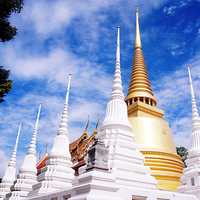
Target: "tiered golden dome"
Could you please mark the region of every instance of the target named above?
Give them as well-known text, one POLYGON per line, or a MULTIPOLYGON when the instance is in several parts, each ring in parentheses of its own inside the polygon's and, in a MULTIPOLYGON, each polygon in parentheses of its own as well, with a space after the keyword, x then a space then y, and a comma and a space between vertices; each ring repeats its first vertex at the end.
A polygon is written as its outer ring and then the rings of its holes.
POLYGON ((171 131, 167 123, 164 118, 164 112, 156 107, 157 102, 152 90, 144 60, 142 49, 140 34, 139 23, 138 10, 136 13, 136 29, 135 44, 132 69, 131 78, 129 85, 128 94, 126 100, 128 107, 128 111, 129 119, 133 127, 133 134, 135 135, 136 141, 140 146, 140 151, 144 154, 145 158, 145 165, 149 166, 151 170, 152 175, 158 180, 158 188, 166 190, 176 190, 180 183, 180 178, 182 174, 183 167, 183 163, 180 157, 177 155, 175 145, 172 136, 171 131))

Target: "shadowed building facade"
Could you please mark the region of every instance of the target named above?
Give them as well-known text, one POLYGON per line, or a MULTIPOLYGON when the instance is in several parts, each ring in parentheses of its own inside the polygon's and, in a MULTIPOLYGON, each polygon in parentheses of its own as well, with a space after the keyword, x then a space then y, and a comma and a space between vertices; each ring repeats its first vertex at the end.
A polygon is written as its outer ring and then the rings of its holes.
POLYGON ((144 60, 142 49, 140 34, 139 23, 138 10, 136 13, 136 30, 134 52, 132 67, 131 79, 129 85, 128 94, 125 100, 128 106, 128 113, 129 119, 132 125, 134 134, 137 142, 140 146, 140 148, 145 157, 145 165, 149 166, 151 170, 152 175, 158 180, 158 188, 166 190, 176 190, 180 183, 180 178, 182 174, 183 166, 182 160, 177 154, 175 145, 173 140, 171 131, 167 122, 164 118, 164 113, 161 109, 157 108, 157 101, 154 95, 152 90, 144 60))

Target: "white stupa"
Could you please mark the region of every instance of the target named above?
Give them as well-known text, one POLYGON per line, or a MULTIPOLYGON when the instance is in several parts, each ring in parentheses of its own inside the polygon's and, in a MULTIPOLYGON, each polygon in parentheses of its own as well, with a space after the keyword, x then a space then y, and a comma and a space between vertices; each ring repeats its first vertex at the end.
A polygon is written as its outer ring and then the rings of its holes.
POLYGON ((116 55, 116 63, 114 79, 113 83, 112 90, 111 98, 107 105, 106 115, 98 134, 98 138, 102 139, 105 143, 105 144, 109 149, 109 170, 115 175, 117 183, 120 185, 120 188, 132 188, 132 187, 157 189, 156 188, 157 181, 150 174, 150 169, 144 165, 144 158, 142 154, 138 149, 133 134, 134 134, 128 119, 127 106, 124 100, 124 97, 122 85, 120 67, 120 29, 118 28, 117 48, 116 55))
POLYGON ((16 140, 13 152, 12 153, 11 158, 5 171, 5 173, 0 184, 0 199, 4 199, 6 196, 6 194, 10 193, 11 186, 13 186, 14 182, 16 179, 16 156, 18 145, 19 138, 21 130, 21 124, 20 122, 19 126, 16 140))
MULTIPOLYGON (((102 142, 108 150, 108 155, 97 159, 96 163, 107 162, 108 164, 108 172, 102 167, 97 167, 90 171, 87 166, 80 170, 81 174, 75 182, 72 194, 72 198, 69 200, 76 200, 89 199, 93 200, 120 199, 131 199, 135 190, 143 188, 152 190, 156 190, 156 186, 157 182, 154 177, 150 176, 150 169, 144 166, 144 157, 139 151, 134 139, 131 126, 128 119, 127 108, 124 97, 121 78, 120 63, 120 28, 118 27, 115 71, 113 84, 111 98, 107 105, 106 113, 104 121, 97 134, 97 140, 102 142)), ((95 160, 92 160, 91 163, 95 163, 95 160)), ((104 151, 100 149, 99 151, 104 151)), ((98 149, 96 153, 98 154, 98 149)))
POLYGON ((189 79, 191 93, 192 109, 192 133, 191 148, 189 149, 188 156, 186 163, 187 167, 184 170, 183 177, 182 175, 181 182, 181 186, 179 187, 179 191, 181 192, 195 194, 200 200, 200 119, 196 102, 194 91, 191 74, 190 69, 190 67, 188 67, 189 79))
POLYGON ((39 105, 37 116, 30 144, 28 148, 27 154, 26 154, 22 164, 20 168, 18 176, 12 192, 11 193, 9 199, 11 200, 15 200, 24 199, 32 189, 32 187, 36 182, 37 184, 37 171, 36 166, 37 162, 36 155, 36 145, 38 129, 40 115, 41 109, 41 105, 39 105))
POLYGON ((69 150, 69 141, 68 134, 69 136, 68 127, 68 104, 70 88, 71 79, 71 75, 69 75, 69 79, 68 84, 66 96, 63 113, 62 112, 61 119, 58 131, 53 143, 53 146, 46 162, 46 166, 38 176, 38 181, 39 181, 35 186, 34 184, 33 190, 30 194, 29 196, 36 196, 42 194, 47 194, 52 192, 59 191, 73 187, 72 186, 72 181, 74 177, 74 170, 70 167, 72 167, 70 151, 69 150))

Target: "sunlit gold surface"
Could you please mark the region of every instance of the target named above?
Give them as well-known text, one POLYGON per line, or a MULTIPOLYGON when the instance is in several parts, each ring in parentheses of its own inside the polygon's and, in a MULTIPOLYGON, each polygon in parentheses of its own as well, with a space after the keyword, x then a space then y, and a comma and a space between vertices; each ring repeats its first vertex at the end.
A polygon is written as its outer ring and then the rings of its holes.
POLYGON ((140 33, 139 25, 139 21, 138 12, 136 12, 136 26, 135 45, 135 50, 133 58, 133 63, 132 65, 134 66, 131 74, 131 79, 129 85, 128 94, 126 100, 127 102, 131 101, 137 101, 140 99, 136 99, 140 97, 141 97, 150 104, 152 105, 156 105, 156 100, 153 94, 153 93, 150 82, 148 78, 148 75, 144 60, 142 49, 140 33))
POLYGON ((148 78, 148 75, 145 64, 144 63, 144 59, 143 55, 142 50, 141 48, 136 48, 135 51, 133 61, 133 67, 134 65, 131 75, 131 80, 129 84, 128 94, 126 99, 128 100, 133 99, 134 102, 134 97, 146 97, 153 101, 156 105, 156 100, 153 94, 153 93, 150 82, 148 78))
POLYGON ((136 140, 139 145, 140 143, 140 148, 145 157, 145 165, 149 166, 151 170, 151 174, 158 180, 158 189, 170 190, 175 191, 180 183, 180 178, 182 174, 183 166, 182 160, 180 158, 176 153, 176 149, 173 141, 171 132, 167 122, 162 118, 163 112, 155 107, 147 105, 141 102, 138 102, 128 106, 129 119, 133 127, 133 132, 136 140))
POLYGON ((145 165, 150 166, 152 175, 157 179, 158 183, 158 188, 161 189, 167 190, 176 191, 178 186, 180 185, 180 178, 182 174, 183 166, 183 164, 180 158, 180 157, 175 154, 170 154, 162 152, 154 151, 142 151, 145 157, 145 165))
POLYGON ((139 26, 138 12, 136 12, 136 26, 135 49, 133 59, 133 65, 127 98, 125 99, 128 106, 128 111, 129 119, 131 123, 133 128, 133 132, 137 143, 140 144, 140 151, 144 154, 145 158, 145 165, 149 166, 151 170, 151 174, 158 180, 158 188, 166 190, 176 190, 180 183, 180 178, 182 174, 183 164, 181 158, 176 154, 176 150, 175 145, 173 141, 171 132, 169 127, 163 116, 164 112, 156 107, 157 102, 152 90, 144 60, 142 49, 139 26))

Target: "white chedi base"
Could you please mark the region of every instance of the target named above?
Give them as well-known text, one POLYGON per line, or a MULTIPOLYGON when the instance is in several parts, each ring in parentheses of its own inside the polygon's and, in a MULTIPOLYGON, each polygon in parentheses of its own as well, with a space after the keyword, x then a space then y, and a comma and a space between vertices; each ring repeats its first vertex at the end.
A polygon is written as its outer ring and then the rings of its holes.
POLYGON ((119 189, 118 185, 116 184, 114 176, 110 173, 106 171, 103 171, 95 169, 90 171, 89 171, 82 174, 78 176, 74 182, 73 188, 71 193, 71 197, 69 200, 117 200, 121 200, 123 199, 119 197, 117 192, 119 189))
POLYGON ((181 178, 181 185, 178 190, 180 192, 192 194, 195 194, 200 200, 200 152, 196 151, 190 151, 189 154, 188 158, 186 161, 187 166, 184 170, 183 175, 181 178))
POLYGON ((33 186, 33 190, 34 191, 30 192, 29 196, 32 196, 45 193, 50 193, 67 189, 72 187, 72 181, 74 178, 74 171, 72 167, 71 159, 69 151, 69 144, 67 136, 64 134, 62 135, 56 135, 53 147, 48 159, 46 162, 46 165, 38 176, 38 182, 37 184, 33 186))
POLYGON ((23 198, 27 197, 28 194, 31 190, 32 192, 32 186, 37 183, 37 177, 36 160, 36 156, 33 154, 27 154, 25 157, 19 172, 19 174, 15 183, 12 192, 8 195, 11 197, 8 199, 13 200, 15 200, 21 198, 23 198))
POLYGON ((71 188, 72 186, 72 181, 74 177, 73 174, 74 172, 72 168, 71 169, 71 164, 69 161, 65 160, 62 158, 50 158, 46 167, 42 173, 38 176, 38 180, 39 182, 35 185, 33 187, 33 191, 30 195, 38 193, 38 194, 45 193, 49 193, 64 189, 71 188))
POLYGON ((10 194, 11 188, 12 187, 13 187, 14 182, 16 178, 16 168, 14 163, 14 165, 10 164, 7 168, 0 184, 0 198, 4 198, 9 192, 10 194))
POLYGON ((14 186, 14 190, 11 192, 10 197, 9 199, 11 200, 15 200, 19 199, 20 196, 20 199, 26 198, 28 195, 31 190, 32 192, 32 186, 37 183, 37 181, 36 174, 34 173, 27 172, 29 173, 24 172, 26 173, 21 173, 19 174, 15 184, 14 186))
POLYGON ((152 189, 156 189, 157 182, 154 177, 150 175, 150 170, 148 166, 144 166, 144 157, 140 151, 139 151, 134 139, 132 131, 128 126, 120 125, 108 125, 110 126, 105 126, 100 130, 99 134, 99 138, 103 139, 105 144, 109 149, 109 168, 116 178, 117 183, 121 187, 130 188, 134 187, 152 189))
POLYGON ((11 183, 5 182, 6 183, 2 182, 0 185, 0 199, 4 199, 8 193, 10 193, 11 188, 13 185, 13 181, 12 183, 10 182, 11 183))

